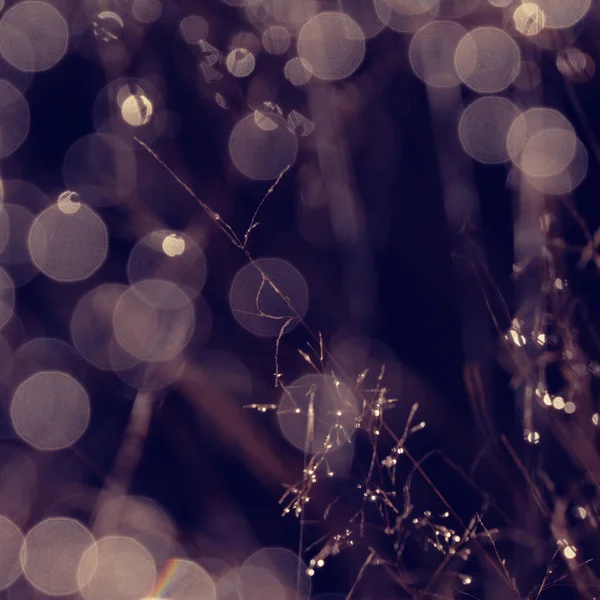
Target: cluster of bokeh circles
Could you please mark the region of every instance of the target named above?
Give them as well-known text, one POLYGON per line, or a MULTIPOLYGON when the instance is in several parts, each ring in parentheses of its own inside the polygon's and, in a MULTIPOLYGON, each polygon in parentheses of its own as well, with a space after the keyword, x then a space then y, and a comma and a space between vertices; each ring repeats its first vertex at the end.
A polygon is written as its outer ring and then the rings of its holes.
MULTIPOLYGON (((149 498, 115 493, 100 502, 96 493, 79 488, 42 511, 46 515, 31 526, 29 513, 35 499, 38 467, 34 456, 74 449, 89 428, 94 413, 93 390, 86 389, 88 368, 115 373, 129 386, 144 393, 170 386, 184 369, 187 347, 195 337, 201 346, 210 332, 211 312, 201 295, 208 272, 203 247, 191 231, 177 231, 158 225, 147 229, 132 247, 125 266, 126 282, 102 280, 98 275, 110 254, 111 235, 103 210, 128 204, 139 180, 137 151, 132 135, 150 144, 168 131, 170 120, 158 87, 147 78, 113 77, 101 92, 93 105, 94 131, 73 142, 62 161, 63 192, 46 192, 24 179, 3 179, 0 188, 0 327, 8 337, 0 338, 8 401, 3 405, 8 422, 2 424, 2 438, 19 440, 25 445, 2 444, 0 511, 0 594, 9 598, 79 595, 85 599, 136 600, 167 597, 174 600, 232 598, 308 599, 312 591, 306 567, 295 553, 282 548, 261 548, 236 566, 209 560, 206 564, 190 559, 178 541, 176 527, 164 510, 149 498), (69 313, 69 340, 35 336, 11 348, 11 328, 19 319, 16 290, 40 276, 59 286, 75 285, 81 290, 69 313)), ((10 76, 0 80, 0 158, 7 159, 26 143, 31 122, 26 92, 35 74, 52 69, 88 29, 103 50, 119 44, 132 17, 141 25, 155 23, 163 11, 157 0, 136 0, 128 5, 128 13, 106 10, 103 2, 84 2, 75 8, 68 3, 28 0, 16 3, 2 13, 0 23, 0 53, 10 76)), ((228 299, 235 322, 253 335, 275 338, 296 328, 308 309, 308 285, 298 270, 288 262, 277 258, 262 258, 248 264, 233 277, 228 299)), ((315 126, 297 110, 285 119, 274 104, 241 118, 231 132, 231 158, 242 173, 254 179, 270 180, 295 160, 299 136, 308 135, 315 126)), ((350 392, 341 394, 330 378, 316 376, 288 387, 279 414, 282 430, 291 442, 302 449, 300 429, 308 408, 289 410, 289 401, 301 407, 307 386, 314 390, 319 403, 316 442, 326 440, 337 426, 351 435, 356 408, 350 392)), ((246 77, 253 71, 256 56, 242 45, 223 55, 205 41, 209 26, 200 16, 189 15, 181 20, 179 31, 185 42, 205 52, 201 68, 221 64, 235 77, 246 77)), ((315 46, 321 25, 317 22, 301 36, 305 56, 286 62, 285 76, 303 86, 314 73, 307 60, 316 60, 327 49, 315 46)), ((355 58, 336 67, 324 65, 316 75, 333 78, 351 74, 364 56, 364 39, 357 25, 351 32, 355 58)), ((261 34, 265 50, 276 56, 287 52, 293 36, 286 27, 272 25, 261 34)), ((321 19, 333 35, 347 22, 340 12, 321 19)))
MULTIPOLYGON (((149 600, 153 598, 172 598, 176 600, 211 600, 241 598, 252 600, 267 597, 285 600, 310 599, 311 581, 305 566, 294 552, 280 547, 264 547, 252 553, 237 566, 233 567, 226 562, 214 559, 191 560, 177 541, 175 525, 162 508, 146 496, 116 496, 104 505, 96 517, 93 532, 76 518, 50 515, 41 520, 24 532, 16 520, 0 515, 0 539, 2 543, 2 559, 0 563, 0 595, 9 599, 53 597, 80 597, 86 600, 149 600)), ((3 456, 14 462, 19 456, 3 456)), ((64 500, 62 508, 69 503, 64 500)))
MULTIPOLYGON (((0 330, 19 319, 16 290, 40 275, 57 285, 83 285, 69 315, 69 341, 37 336, 14 348, 0 337, 0 361, 8 392, 4 437, 19 439, 30 452, 54 453, 75 447, 88 429, 94 414, 93 390, 87 389, 86 368, 115 374, 128 386, 144 393, 169 387, 184 371, 190 345, 203 346, 211 331, 211 310, 201 295, 209 273, 203 240, 190 231, 174 230, 155 220, 145 221, 128 257, 123 280, 105 281, 97 277, 110 253, 111 237, 104 210, 131 205, 140 180, 138 140, 150 146, 173 129, 176 117, 165 104, 160 76, 127 77, 127 45, 164 17, 160 0, 116 1, 23 0, 7 6, 0 0, 0 159, 10 158, 26 143, 30 128, 29 87, 35 74, 50 71, 72 50, 97 61, 112 74, 91 109, 94 131, 75 141, 62 158, 63 191, 43 191, 28 181, 4 178, 0 187, 0 330)), ((588 153, 565 114, 534 101, 542 77, 530 51, 554 52, 557 71, 573 82, 587 82, 596 72, 593 60, 573 44, 560 43, 556 31, 573 31, 591 10, 591 0, 339 0, 336 10, 322 10, 317 0, 223 0, 243 15, 246 25, 231 36, 226 46, 218 45, 208 13, 179 15, 177 25, 179 40, 196 59, 198 80, 207 88, 226 77, 236 82, 258 74, 263 56, 279 60, 281 80, 275 84, 306 91, 351 78, 361 70, 371 39, 390 30, 406 37, 409 68, 434 93, 462 86, 468 99, 457 117, 457 136, 464 151, 480 164, 509 164, 519 184, 545 195, 568 195, 586 178, 588 153)), ((163 598, 299 600, 310 597, 310 580, 298 555, 281 548, 262 548, 236 568, 210 567, 188 558, 178 544, 175 525, 151 499, 117 495, 86 522, 71 517, 68 505, 23 531, 35 491, 35 466, 26 452, 6 444, 2 470, 15 469, 14 497, 0 491, 0 511, 5 504, 11 509, 0 517, 0 587, 12 598, 28 597, 24 585, 46 595, 65 597, 79 592, 85 600, 163 598)), ((303 322, 309 307, 309 287, 302 273, 289 261, 269 256, 253 259, 232 276, 227 299, 233 320, 247 333, 276 342, 303 322)), ((241 177, 257 182, 273 182, 299 159, 303 142, 317 127, 300 105, 286 112, 272 100, 250 101, 232 117, 227 137, 228 159, 241 177)), ((331 375, 310 373, 283 387, 276 413, 282 436, 301 454, 333 451, 351 441, 360 407, 353 391, 331 375)), ((215 103, 230 111, 229 101, 222 91, 213 91, 215 103)))

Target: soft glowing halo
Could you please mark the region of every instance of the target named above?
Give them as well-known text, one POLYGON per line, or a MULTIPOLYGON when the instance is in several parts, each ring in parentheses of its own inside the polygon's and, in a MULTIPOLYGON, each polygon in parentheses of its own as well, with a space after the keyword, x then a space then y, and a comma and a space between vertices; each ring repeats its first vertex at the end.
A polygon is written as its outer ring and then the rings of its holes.
POLYGON ((304 59, 311 65, 311 69, 314 76, 325 80, 338 80, 346 78, 356 71, 362 62, 365 54, 365 37, 359 25, 346 14, 338 12, 323 12, 310 19, 301 30, 298 36, 297 50, 298 56, 304 59))
POLYGON ((34 448, 45 451, 54 451, 66 448, 74 444, 86 431, 90 418, 90 405, 87 393, 80 383, 67 373, 55 371, 40 371, 27 379, 18 387, 13 396, 10 409, 12 424, 19 437, 34 448))

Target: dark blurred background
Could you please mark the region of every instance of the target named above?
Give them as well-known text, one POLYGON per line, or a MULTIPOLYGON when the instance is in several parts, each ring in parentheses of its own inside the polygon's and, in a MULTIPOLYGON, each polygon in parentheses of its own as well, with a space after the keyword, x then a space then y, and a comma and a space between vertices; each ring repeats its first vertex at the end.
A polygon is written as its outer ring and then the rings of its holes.
MULTIPOLYGON (((583 476, 541 430, 542 444, 532 446, 523 441, 522 407, 514 395, 490 306, 503 330, 511 326, 494 286, 513 315, 519 303, 514 274, 514 220, 518 194, 507 182, 509 167, 480 165, 464 157, 459 168, 466 174, 464 193, 474 195, 476 210, 459 223, 447 222, 447 193, 440 172, 440 148, 455 131, 449 125, 440 133, 427 88, 412 72, 406 54, 411 36, 386 29, 367 42, 365 59, 353 76, 338 82, 313 81, 297 89, 283 78, 283 65, 294 52, 294 37, 288 57, 259 53, 252 76, 235 79, 219 61, 214 68, 222 77, 209 82, 200 75, 198 52, 183 41, 178 27, 185 16, 198 13, 209 23, 209 44, 224 52, 235 33, 254 30, 240 9, 216 0, 201 2, 163 1, 160 19, 142 27, 122 7, 123 29, 114 49, 100 42, 89 27, 72 36, 67 56, 50 71, 36 74, 24 92, 31 111, 30 133, 24 145, 2 164, 2 178, 29 180, 52 201, 64 190, 63 161, 72 143, 95 130, 94 105, 105 86, 118 76, 149 81, 160 91, 166 125, 147 145, 241 236, 273 181, 257 182, 244 177, 232 165, 228 150, 229 133, 238 120, 266 101, 279 105, 284 115, 294 109, 316 124, 312 134, 298 138, 298 156, 263 205, 248 247, 253 257, 279 257, 293 264, 306 279, 310 299, 305 321, 354 378, 368 367, 372 376, 386 363, 384 383, 399 404, 389 415, 390 426, 400 434, 412 403, 420 402, 416 419, 428 425, 409 439, 410 452, 416 459, 437 448, 441 451, 422 464, 426 475, 453 507, 452 525, 458 530, 487 501, 447 461, 468 473, 489 496, 489 527, 524 528, 532 499, 516 463, 499 439, 503 434, 528 468, 542 465, 562 490, 583 476), (338 181, 327 171, 320 146, 328 126, 327 149, 345 169, 345 181, 338 181), (339 210, 353 215, 344 222, 339 210)), ((300 527, 293 515, 281 517, 283 486, 301 480, 304 457, 281 437, 274 412, 260 413, 243 407, 249 404, 276 404, 282 392, 274 387, 275 337, 259 338, 238 326, 228 303, 231 280, 248 261, 161 165, 129 136, 138 165, 136 190, 119 206, 97 209, 111 234, 108 259, 89 281, 60 285, 40 275, 17 289, 17 318, 5 331, 13 352, 32 337, 54 337, 70 343, 69 318, 78 298, 103 280, 127 283, 126 262, 138 239, 156 222, 169 229, 187 231, 205 252, 208 275, 202 293, 201 326, 187 350, 184 374, 169 387, 152 392, 152 414, 141 457, 132 477, 129 493, 155 499, 176 522, 181 546, 191 558, 240 564, 259 547, 276 546, 298 551, 300 527)), ((115 375, 82 364, 82 376, 92 400, 92 425, 73 450, 35 458, 44 466, 30 519, 38 520, 73 480, 99 491, 113 468, 137 392, 115 375)), ((588 177, 570 198, 593 232, 597 226, 597 79, 579 83, 565 80, 556 68, 555 53, 560 44, 575 44, 596 60, 595 7, 582 25, 553 39, 554 49, 527 48, 538 57, 541 74, 536 100, 568 116, 590 154, 588 177)), ((318 482, 305 512, 304 547, 332 531, 341 531, 353 507, 351 498, 322 523, 323 506, 354 487, 371 460, 371 443, 358 432, 352 463, 343 477, 318 482)), ((313 593, 348 592, 372 545, 393 556, 389 542, 374 524, 372 535, 327 564, 313 579, 313 593)), ((278 368, 288 383, 311 370, 296 350, 316 341, 300 326, 281 338, 278 368)), ((563 264, 573 296, 585 297, 593 323, 599 287, 592 265, 580 270, 570 256, 563 264)), ((364 578, 358 598, 404 598, 379 566, 364 578)), ((425 477, 415 477, 413 495, 416 512, 447 510, 425 477)), ((479 21, 502 26, 503 13, 482 6, 462 20, 470 28, 479 21)), ((581 244, 580 231, 563 208, 558 208, 560 234, 568 243, 581 244)), ((534 583, 554 551, 542 543, 526 581, 534 583)), ((518 544, 507 546, 506 558, 517 571, 532 549, 518 544)), ((411 550, 416 582, 436 563, 411 550)), ((548 529, 543 523, 532 527, 531 536, 544 540, 548 529)), ((466 88, 460 91, 463 103, 474 97, 466 88)), ((412 464, 406 460, 399 472, 408 473, 412 464)), ((324 3, 322 9, 338 10, 336 3, 324 3)), ((367 519, 377 523, 376 510, 367 519)))

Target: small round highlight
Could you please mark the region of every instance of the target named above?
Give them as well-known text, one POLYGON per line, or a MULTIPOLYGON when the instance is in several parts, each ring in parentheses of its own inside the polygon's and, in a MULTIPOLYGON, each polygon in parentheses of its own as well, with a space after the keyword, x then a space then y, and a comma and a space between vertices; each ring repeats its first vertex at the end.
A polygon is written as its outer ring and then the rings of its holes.
POLYGON ((422 28, 414 35, 409 48, 409 59, 414 73, 429 86, 436 88, 443 88, 456 86, 461 82, 457 74, 454 60, 454 56, 459 43, 467 32, 461 25, 452 21, 433 21, 422 28))
POLYGON ((95 37, 103 43, 110 43, 120 39, 124 28, 124 23, 122 18, 116 13, 112 11, 106 10, 97 14, 92 23, 92 30, 95 37))
POLYGON ((47 519, 39 523, 28 532, 21 551, 21 562, 24 574, 30 584, 45 594, 52 596, 63 596, 76 593, 80 589, 77 575, 79 564, 84 554, 94 543, 94 538, 87 528, 75 519, 58 517, 47 519))
POLYGON ((81 206, 81 203, 79 199, 79 195, 75 192, 68 190, 61 193, 57 199, 57 204, 62 213, 69 214, 73 214, 78 211, 81 206))
POLYGON ((305 59, 298 57, 294 57, 287 62, 284 68, 284 74, 287 80, 293 85, 298 87, 306 85, 312 77, 312 72, 311 65, 305 59))
POLYGON ((11 586, 17 579, 22 572, 22 568, 20 558, 20 554, 24 538, 20 529, 9 519, 5 516, 0 516, 0 546, 1 550, 0 571, 0 590, 3 590, 11 586))
POLYGON ((208 24, 204 18, 198 15, 188 15, 181 20, 179 27, 180 34, 184 41, 189 44, 197 44, 198 42, 207 38, 209 31, 208 24))
POLYGON ((238 579, 238 588, 242 598, 246 600, 301 600, 310 598, 311 580, 306 571, 306 566, 300 558, 293 552, 283 548, 271 547, 259 550, 247 559, 239 570, 238 579))
POLYGON ((277 409, 277 416, 281 431, 288 442, 303 452, 314 453, 328 452, 351 441, 355 428, 355 421, 358 415, 356 398, 349 388, 332 376, 309 374, 298 379, 290 385, 285 387, 277 409))
POLYGON ((169 234, 164 237, 161 244, 161 248, 164 254, 170 257, 181 256, 185 252, 186 248, 186 244, 184 239, 180 236, 176 234, 169 234))
POLYGON ((288 115, 287 121, 290 126, 297 136, 301 137, 305 137, 311 134, 315 127, 315 123, 311 121, 296 110, 292 110, 288 115))
POLYGON ((229 72, 234 76, 240 78, 247 77, 254 71, 255 65, 255 57, 248 49, 241 47, 231 50, 226 58, 226 65, 229 72))
POLYGON ((65 212, 59 204, 49 207, 36 217, 29 232, 28 245, 33 263, 44 275, 58 282, 69 282, 80 281, 90 278, 100 267, 106 258, 108 249, 108 231, 103 221, 97 213, 85 205, 80 204, 75 211, 65 212))
POLYGON ((563 29, 572 27, 582 20, 586 15, 590 9, 592 2, 591 0, 535 0, 535 3, 543 13, 545 18, 545 27, 552 29, 563 29))
POLYGON ((514 40, 503 30, 493 27, 480 27, 466 34, 457 46, 455 57, 455 62, 457 74, 465 85, 479 93, 495 94, 505 89, 515 80, 519 73, 521 62, 520 49, 514 40))
POLYGON ((141 89, 134 93, 128 94, 120 105, 122 119, 129 125, 133 127, 140 127, 149 123, 154 113, 154 108, 152 102, 141 89))
POLYGON ((78 578, 80 593, 86 600, 137 600, 148 597, 155 584, 156 574, 156 569, 154 561, 147 549, 135 539, 123 536, 108 536, 100 539, 84 553, 78 567, 78 578))
MULTIPOLYGON (((120 78, 111 80, 96 97, 93 108, 93 115, 96 131, 111 136, 110 132, 115 127, 126 134, 133 133, 129 128, 136 128, 135 134, 150 144, 164 128, 165 113, 163 100, 160 93, 150 81, 143 79, 120 78)), ((107 155, 106 161, 110 160, 110 153, 119 152, 119 146, 123 149, 123 144, 115 142, 118 146, 112 149, 104 148, 99 144, 101 155, 107 155)), ((111 137, 95 140, 110 145, 111 137)), ((124 179, 132 176, 129 174, 123 174, 124 179)), ((121 137, 120 141, 125 142, 121 137)))
POLYGON ((168 230, 156 230, 146 236, 136 244, 130 255, 127 266, 127 274, 130 282, 134 283, 147 279, 161 279, 173 282, 191 298, 196 297, 204 286, 206 275, 206 264, 204 253, 192 238, 185 233, 168 230))
POLYGON ((6 158, 15 152, 24 142, 29 132, 30 124, 30 116, 28 104, 22 93, 18 90, 9 82, 4 80, 0 80, 0 126, 2 129, 2 134, 0 137, 0 158, 6 158))
POLYGON ((560 73, 566 78, 576 83, 584 83, 591 80, 594 76, 595 72, 595 63, 591 56, 574 47, 570 47, 559 53, 556 60, 556 66, 560 73))
POLYGON ((248 331, 258 336, 275 337, 291 331, 305 315, 308 307, 308 289, 306 281, 299 271, 287 261, 275 258, 261 258, 243 267, 235 276, 232 282, 229 295, 229 302, 232 313, 238 324, 248 331))
POLYGON ((511 160, 506 144, 507 135, 512 124, 519 114, 519 109, 508 99, 496 96, 487 96, 478 99, 471 103, 462 113, 459 120, 458 133, 461 144, 466 153, 479 162, 486 164, 498 164, 511 160))
POLYGON ((151 598, 168 598, 172 600, 192 600, 197 598, 204 600, 216 600, 216 588, 210 576, 205 569, 193 561, 179 558, 168 560, 151 593, 151 598))
POLYGON ((366 48, 365 37, 359 25, 346 14, 339 12, 323 12, 310 19, 301 30, 298 36, 297 47, 298 56, 304 59, 310 64, 313 75, 318 78, 325 80, 339 80, 347 78, 355 72, 363 61, 366 48))
POLYGON ((534 107, 522 113, 515 119, 510 128, 507 137, 507 148, 511 159, 514 165, 523 171, 524 166, 525 150, 535 137, 535 144, 530 147, 529 158, 529 165, 533 169, 532 176, 541 175, 550 176, 557 173, 566 167, 574 155, 577 145, 575 132, 570 122, 557 110, 545 107, 534 107), (561 141, 561 147, 554 149, 548 144, 552 139, 561 141), (544 153, 548 162, 545 168, 540 163, 543 159, 542 153, 544 153), (548 130, 553 130, 553 134, 537 135, 548 130), (565 131, 564 135, 557 134, 556 130, 565 131), (534 166, 534 160, 538 162, 538 166, 534 166), (547 169, 542 173, 540 169, 547 169))
POLYGON ((271 124, 267 127, 258 125, 253 112, 239 121, 234 127, 229 140, 229 151, 233 164, 242 174, 251 179, 258 180, 267 180, 276 179, 285 168, 295 162, 297 151, 297 137, 290 129, 284 119, 276 114, 272 113, 267 116, 271 124))
POLYGON ((0 52, 5 60, 15 68, 27 72, 39 72, 48 70, 55 66, 66 54, 69 40, 69 30, 66 20, 50 3, 33 0, 27 0, 18 3, 7 11, 0 22, 0 52))
POLYGON ((63 163, 63 176, 66 186, 77 193, 86 204, 103 207, 119 204, 131 193, 137 183, 137 171, 135 155, 131 147, 119 137, 110 134, 100 133, 92 133, 77 140, 68 150, 63 163))
POLYGON ((537 35, 544 29, 545 23, 545 16, 542 10, 537 4, 531 2, 527 2, 518 6, 513 13, 513 20, 517 31, 523 35, 529 37, 537 35))
POLYGON ((88 394, 80 383, 67 373, 56 371, 40 371, 27 379, 18 387, 13 396, 10 408, 11 420, 14 430, 21 439, 34 448, 44 451, 56 451, 71 447, 84 433, 90 421, 90 404, 88 394))
POLYGON ((262 45, 269 54, 276 55, 280 55, 286 53, 290 46, 291 40, 291 36, 287 29, 279 25, 274 25, 267 28, 262 35, 262 45))
POLYGON ((274 120, 270 119, 270 115, 276 115, 283 118, 283 112, 280 106, 272 102, 264 102, 254 109, 254 115, 255 123, 261 128, 267 131, 273 130, 277 128, 277 124, 274 120))
POLYGON ((158 279, 145 279, 134 284, 126 289, 120 297, 114 310, 113 323, 115 338, 123 349, 138 360, 151 362, 172 360, 184 350, 193 334, 195 323, 194 309, 188 296, 176 285, 169 281, 158 279))

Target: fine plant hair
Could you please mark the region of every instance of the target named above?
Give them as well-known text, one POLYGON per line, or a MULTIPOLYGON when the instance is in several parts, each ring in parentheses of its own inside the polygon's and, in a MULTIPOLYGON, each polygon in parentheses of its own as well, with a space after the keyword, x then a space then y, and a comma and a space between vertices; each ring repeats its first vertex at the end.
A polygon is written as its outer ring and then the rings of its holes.
MULTIPOLYGON (((521 414, 525 456, 538 445, 543 421, 544 436, 551 436, 581 476, 560 490, 544 464, 523 463, 523 449, 516 449, 502 432, 488 442, 468 471, 453 462, 442 450, 434 449, 417 458, 410 449, 413 437, 427 425, 418 419, 419 403, 391 396, 386 386, 386 365, 382 364, 373 386, 365 385, 368 369, 352 380, 327 350, 320 332, 314 333, 287 297, 258 265, 248 249, 249 233, 259 225, 257 214, 287 171, 286 167, 262 199, 244 235, 240 236, 186 185, 147 144, 136 140, 185 190, 262 276, 262 286, 268 285, 284 300, 290 311, 288 316, 273 316, 261 311, 257 297, 257 315, 280 320, 281 328, 274 344, 275 387, 293 400, 292 389, 280 369, 278 357, 287 327, 298 320, 308 336, 305 349, 296 349, 310 372, 330 376, 350 387, 361 405, 352 432, 333 424, 322 447, 314 447, 314 413, 310 414, 315 390, 309 390, 304 468, 297 482, 283 481, 282 515, 298 518, 300 530, 299 555, 307 561, 308 576, 326 568, 331 558, 359 552, 363 558, 346 598, 372 598, 368 586, 361 585, 370 572, 389 583, 382 587, 396 598, 513 598, 534 600, 575 595, 589 599, 600 590, 593 562, 585 553, 598 525, 594 504, 598 459, 592 431, 599 418, 593 407, 592 378, 600 369, 583 347, 581 327, 587 327, 592 345, 600 345, 583 300, 571 296, 563 262, 568 253, 576 253, 580 269, 592 262, 600 268, 599 230, 592 234, 569 197, 541 202, 539 227, 544 239, 543 252, 513 265, 515 281, 531 275, 540 284, 536 295, 525 295, 513 315, 478 251, 471 226, 461 228, 466 243, 475 247, 471 264, 500 342, 499 362, 510 375, 509 389, 523 399, 521 414), (542 525, 535 534, 521 527, 477 480, 476 472, 487 459, 507 462, 529 502, 527 509, 542 525), (308 511, 321 490, 321 483, 334 475, 329 465, 330 454, 341 444, 352 445, 354 437, 360 435, 362 456, 352 463, 358 475, 344 492, 315 511, 308 511), (426 471, 431 459, 441 460, 460 485, 479 497, 479 507, 468 517, 458 513, 426 471), (514 563, 506 559, 519 546, 537 557, 533 583, 529 569, 513 574, 514 563), (585 239, 583 244, 567 244, 558 227, 559 216, 573 219, 585 239), (428 486, 442 511, 423 507, 413 489, 416 477, 428 486), (411 406, 402 430, 394 431, 385 418, 402 402, 411 406), (578 409, 569 415, 553 413, 548 406, 571 402, 578 409), (561 384, 552 389, 548 380, 552 369, 561 375, 561 384), (315 539, 309 531, 317 523, 328 531, 315 539), (426 572, 414 566, 418 554, 428 566, 426 572), (344 522, 332 518, 343 503, 344 522), (470 592, 484 588, 496 590, 480 596, 470 592)), ((467 392, 477 404, 477 373, 465 377, 467 392)), ((264 413, 278 409, 276 404, 251 404, 246 407, 264 413)))

